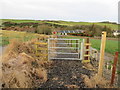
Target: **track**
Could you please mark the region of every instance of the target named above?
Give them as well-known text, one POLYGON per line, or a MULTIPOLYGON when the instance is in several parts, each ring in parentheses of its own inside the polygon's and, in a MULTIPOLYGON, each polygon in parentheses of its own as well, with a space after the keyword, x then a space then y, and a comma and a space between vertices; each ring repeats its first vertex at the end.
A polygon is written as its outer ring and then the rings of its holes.
POLYGON ((67 61, 63 60, 56 60, 52 63, 54 64, 50 67, 52 68, 49 68, 48 73, 48 78, 47 82, 41 85, 40 87, 43 88, 68 88, 65 86, 70 85, 74 85, 78 87, 78 88, 82 87, 80 88, 84 88, 86 87, 84 83, 82 77, 81 79, 81 74, 85 74, 89 76, 91 76, 91 75, 93 72, 89 70, 82 68, 82 65, 80 61, 71 61, 65 60, 67 61))
MULTIPOLYGON (((81 74, 86 74, 84 75, 92 76, 90 75, 94 72, 89 70, 88 70, 84 68, 82 68, 82 64, 81 61, 75 60, 53 60, 53 64, 48 70, 48 78, 47 82, 46 82, 39 87, 42 88, 68 88, 68 86, 73 85, 75 85, 77 89, 78 88, 84 88, 86 87, 84 83, 82 77, 81 79, 81 74)), ((72 57, 77 57, 74 55, 64 55, 66 56, 61 55, 57 55, 54 57, 67 57, 65 58, 72 57)), ((75 50, 69 50, 61 49, 57 49, 55 50, 60 51, 62 50, 64 52, 75 52, 75 50)), ((62 41, 59 43, 64 43, 64 41, 62 41)), ((65 45, 61 46, 63 47, 64 46, 65 48, 65 45)), ((61 47, 60 45, 59 47, 61 47)))

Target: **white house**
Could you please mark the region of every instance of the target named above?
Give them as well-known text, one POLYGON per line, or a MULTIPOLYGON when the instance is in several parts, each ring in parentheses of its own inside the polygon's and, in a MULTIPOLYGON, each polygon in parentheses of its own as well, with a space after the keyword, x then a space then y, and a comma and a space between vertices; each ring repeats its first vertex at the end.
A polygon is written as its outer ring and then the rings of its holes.
POLYGON ((120 35, 120 30, 115 30, 117 31, 113 31, 113 35, 116 36, 120 35))

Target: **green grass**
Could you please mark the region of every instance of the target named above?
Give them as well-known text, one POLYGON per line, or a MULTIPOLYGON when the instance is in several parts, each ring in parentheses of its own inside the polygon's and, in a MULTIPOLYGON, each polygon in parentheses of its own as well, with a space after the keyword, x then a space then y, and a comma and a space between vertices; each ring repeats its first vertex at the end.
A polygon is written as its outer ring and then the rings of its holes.
MULTIPOLYGON (((18 39, 25 42, 26 41, 28 41, 35 38, 41 37, 41 35, 40 34, 28 33, 24 32, 12 31, 2 30, 0 33, 2 33, 2 35, 0 37, 0 47, 1 45, 5 45, 9 44, 9 41, 13 39, 18 39)), ((111 40, 107 40, 106 43, 105 53, 106 52, 112 54, 114 54, 117 50, 118 52, 118 41, 111 40)), ((92 45, 92 47, 98 49, 96 50, 100 50, 101 40, 95 39, 90 39, 90 41, 92 45)), ((79 37, 65 37, 68 38, 78 38, 82 41, 83 40, 79 37)), ((72 42, 75 43, 75 41, 72 42)), ((75 47, 74 44, 73 47, 75 47)))
POLYGON ((2 35, 0 37, 0 46, 8 45, 10 42, 10 40, 15 39, 17 39, 24 42, 37 38, 43 36, 39 34, 29 33, 25 32, 13 31, 2 30, 0 33, 2 33, 2 35))
MULTIPOLYGON (((113 54, 117 51, 118 51, 118 41, 111 40, 107 40, 106 42, 106 46, 105 51, 106 52, 113 54)), ((92 39, 90 40, 92 44, 92 47, 97 49, 100 50, 101 40, 92 39)))
MULTIPOLYGON (((117 50, 118 52, 118 41, 112 40, 106 40, 106 45, 105 52, 112 54, 114 54, 117 50)), ((95 39, 90 39, 90 43, 93 45, 91 45, 92 47, 98 49, 96 50, 100 50, 101 42, 101 40, 95 39)), ((78 37, 65 37, 67 38, 71 38, 74 39, 72 38, 77 39, 79 38, 81 42, 82 40, 84 39, 82 39, 78 37)), ((74 44, 73 47, 75 47, 74 44)), ((75 43, 74 41, 73 43, 75 43)))
POLYGON ((8 22, 21 23, 29 23, 27 22, 34 23, 48 23, 62 25, 72 26, 79 25, 92 25, 93 24, 101 26, 105 26, 106 24, 106 26, 111 28, 113 30, 118 30, 118 25, 116 24, 105 23, 101 23, 95 22, 97 23, 87 22, 78 22, 64 21, 56 21, 58 22, 54 21, 55 22, 51 21, 46 21, 32 20, 26 20, 12 19, 1 19, 1 22, 8 22))

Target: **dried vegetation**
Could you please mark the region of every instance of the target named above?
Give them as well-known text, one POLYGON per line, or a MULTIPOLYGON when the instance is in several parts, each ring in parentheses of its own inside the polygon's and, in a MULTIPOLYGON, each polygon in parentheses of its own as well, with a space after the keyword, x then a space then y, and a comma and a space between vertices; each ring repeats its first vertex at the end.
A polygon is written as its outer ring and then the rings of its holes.
POLYGON ((1 74, 0 74, 2 82, 2 87, 5 88, 26 88, 39 87, 37 86, 47 81, 47 69, 50 65, 53 62, 48 61, 47 58, 47 57, 42 58, 39 56, 38 58, 35 54, 35 49, 34 44, 37 40, 36 39, 29 42, 26 42, 24 43, 17 40, 13 40, 12 39, 11 44, 9 44, 5 50, 1 59, 2 67, 1 74))

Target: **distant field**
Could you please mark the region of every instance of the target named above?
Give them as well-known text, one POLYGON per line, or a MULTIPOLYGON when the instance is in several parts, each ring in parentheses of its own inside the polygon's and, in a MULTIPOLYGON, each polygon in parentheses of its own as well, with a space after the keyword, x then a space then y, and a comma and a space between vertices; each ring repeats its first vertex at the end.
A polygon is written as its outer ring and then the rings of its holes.
POLYGON ((10 19, 2 19, 2 22, 8 22, 21 23, 29 23, 27 22, 36 23, 49 23, 61 25, 73 26, 76 25, 90 25, 94 24, 102 26, 106 26, 105 25, 108 27, 109 27, 114 30, 118 30, 118 25, 116 24, 105 23, 101 23, 95 22, 97 23, 83 22, 78 22, 64 21, 47 21, 33 20, 24 20, 10 19))
MULTIPOLYGON (((110 53, 110 54, 114 54, 116 51, 118 51, 118 41, 114 41, 114 40, 108 40, 106 41, 106 48, 105 48, 105 52, 110 53)), ((98 40, 98 39, 90 39, 90 42, 91 42, 93 48, 96 48, 97 50, 100 50, 101 40, 98 40)), ((77 37, 67 37, 67 38, 77 38, 77 37)), ((80 38, 81 41, 83 40, 80 38)), ((79 38, 79 37, 78 38, 79 38)))
POLYGON ((68 25, 72 26, 77 25, 90 25, 94 24, 97 25, 104 26, 107 25, 105 26, 112 28, 110 29, 118 30, 118 25, 116 24, 103 23, 96 23, 84 22, 68 22, 62 21, 59 23, 55 23, 57 24, 68 25))
POLYGON ((43 35, 31 33, 22 32, 14 31, 1 30, 0 33, 1 34, 0 37, 0 46, 3 46, 9 44, 9 41, 13 39, 19 39, 21 41, 25 41, 23 42, 28 41, 32 39, 37 38, 43 35))
POLYGON ((8 22, 21 23, 29 23, 27 22, 31 23, 29 22, 34 23, 41 23, 41 21, 33 20, 24 20, 12 19, 3 19, 0 21, 4 22, 8 22))
MULTIPOLYGON (((31 33, 22 32, 14 31, 1 30, 0 33, 0 47, 1 45, 5 45, 9 44, 9 40, 14 39, 14 38, 18 39, 22 41, 29 41, 29 40, 43 36, 43 35, 31 33)), ((114 52, 118 51, 118 41, 111 40, 107 40, 106 43, 106 47, 105 51, 108 53, 114 54, 114 52)), ((100 48, 101 40, 94 39, 90 39, 90 41, 92 45, 92 47, 98 49, 96 50, 100 50, 100 48)), ((68 38, 80 38, 78 37, 65 37, 68 38)), ((82 40, 81 37, 80 40, 82 40)))

